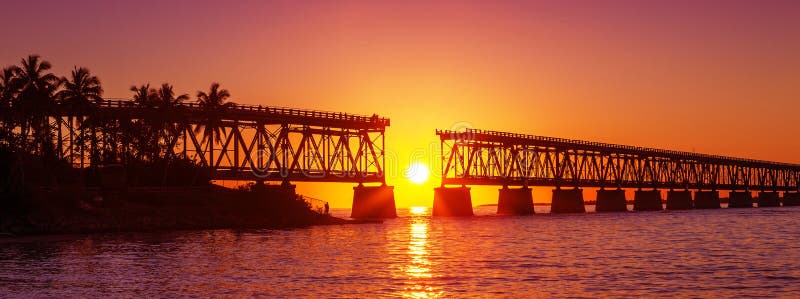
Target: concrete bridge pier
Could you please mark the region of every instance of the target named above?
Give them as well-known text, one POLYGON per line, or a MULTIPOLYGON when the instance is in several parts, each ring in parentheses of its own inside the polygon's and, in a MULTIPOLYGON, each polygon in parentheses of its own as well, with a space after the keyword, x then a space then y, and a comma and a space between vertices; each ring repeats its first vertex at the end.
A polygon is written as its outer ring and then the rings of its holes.
POLYGON ((667 194, 666 207, 669 210, 683 210, 692 209, 693 205, 692 200, 692 192, 688 190, 669 190, 667 194))
POLYGON ((697 190, 694 195, 694 207, 698 209, 718 209, 721 207, 720 204, 719 191, 705 191, 697 190))
POLYGON ((448 188, 443 186, 434 189, 434 198, 432 216, 473 216, 470 188, 464 186, 452 188, 448 188))
POLYGON ((753 208, 753 202, 752 193, 749 191, 731 191, 729 195, 728 208, 753 208))
POLYGON ((758 207, 776 207, 780 206, 780 202, 779 193, 777 192, 767 192, 763 191, 758 193, 758 197, 757 201, 758 203, 758 207))
POLYGON ((585 213, 584 199, 582 189, 577 188, 571 189, 562 189, 558 188, 553 190, 551 208, 551 213, 585 213))
POLYGON ((796 192, 785 192, 783 196, 783 206, 800 206, 800 193, 796 192))
POLYGON ((532 190, 526 186, 519 188, 508 188, 507 186, 503 186, 503 188, 499 189, 499 194, 497 210, 497 214, 504 215, 530 215, 535 213, 532 196, 532 190))
POLYGON ((663 210, 663 207, 661 195, 661 190, 637 190, 634 194, 634 211, 659 211, 663 210))
POLYGON ((386 185, 376 186, 365 186, 361 184, 353 188, 354 190, 351 218, 362 219, 394 218, 397 217, 393 189, 395 187, 386 185))
POLYGON ((609 190, 601 189, 597 190, 596 207, 596 212, 620 212, 627 211, 627 204, 625 196, 625 191, 621 189, 609 190))

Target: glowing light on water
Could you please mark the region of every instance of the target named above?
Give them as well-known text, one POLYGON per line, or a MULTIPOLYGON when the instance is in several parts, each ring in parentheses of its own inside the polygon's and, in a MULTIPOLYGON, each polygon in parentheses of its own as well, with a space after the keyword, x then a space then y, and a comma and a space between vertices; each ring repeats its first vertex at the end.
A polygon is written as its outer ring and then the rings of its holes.
POLYGON ((413 206, 415 207, 410 207, 409 210, 410 214, 415 215, 423 215, 427 213, 428 209, 428 207, 420 206, 413 206))
MULTIPOLYGON (((429 285, 429 281, 433 276, 431 269, 432 264, 429 258, 430 253, 428 247, 428 222, 412 222, 409 228, 409 243, 407 253, 410 259, 405 268, 405 272, 408 279, 403 297, 412 298, 436 298, 442 295, 441 291, 429 285)), ((427 207, 413 207, 418 209, 419 213, 427 212, 427 207)))

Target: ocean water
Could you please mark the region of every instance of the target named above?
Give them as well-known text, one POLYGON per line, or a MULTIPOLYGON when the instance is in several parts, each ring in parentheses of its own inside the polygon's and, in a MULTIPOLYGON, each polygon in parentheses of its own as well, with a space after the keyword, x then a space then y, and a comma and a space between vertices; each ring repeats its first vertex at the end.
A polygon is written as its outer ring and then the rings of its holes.
MULTIPOLYGON (((400 210, 401 217, 378 224, 324 226, 286 230, 228 230, 52 236, 0 240, 0 297, 136 297, 302 297, 411 297, 415 298, 492 297, 713 297, 800 297, 800 208, 791 207, 564 215, 545 214, 547 207, 537 207, 537 216, 493 216, 495 207, 476 207, 476 218, 432 218, 423 211, 400 210)), ((350 211, 334 210, 345 217, 350 211)))

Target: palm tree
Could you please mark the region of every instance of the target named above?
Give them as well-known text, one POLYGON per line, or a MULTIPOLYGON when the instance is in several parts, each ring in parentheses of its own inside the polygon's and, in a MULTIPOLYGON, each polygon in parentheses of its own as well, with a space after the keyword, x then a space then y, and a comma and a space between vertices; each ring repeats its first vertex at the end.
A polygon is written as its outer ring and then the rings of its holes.
POLYGON ((15 125, 14 124, 12 109, 11 105, 13 100, 15 91, 12 85, 12 83, 16 75, 18 68, 15 66, 11 66, 2 69, 0 73, 0 140, 10 144, 13 143, 12 138, 12 132, 15 125))
POLYGON ((49 155, 53 153, 52 135, 48 125, 48 117, 56 113, 56 103, 53 95, 56 89, 60 86, 61 82, 57 76, 48 71, 53 67, 48 61, 40 60, 39 55, 31 55, 26 58, 23 58, 11 85, 19 92, 13 104, 15 111, 22 119, 22 137, 26 136, 29 127, 34 130, 34 139, 39 148, 44 154, 49 155))
POLYGON ((195 128, 195 133, 203 132, 203 143, 208 142, 208 146, 210 154, 210 165, 213 165, 213 145, 215 141, 221 143, 222 137, 226 137, 226 133, 222 125, 222 113, 228 109, 234 107, 235 103, 226 101, 230 97, 230 93, 225 89, 220 89, 220 84, 215 82, 211 84, 208 94, 202 91, 198 91, 197 96, 197 101, 202 110, 205 119, 195 128))
POLYGON ((173 86, 167 83, 163 83, 161 87, 156 92, 156 96, 155 107, 157 111, 158 130, 161 134, 161 139, 165 141, 164 157, 168 159, 174 150, 170 147, 175 143, 173 139, 178 137, 176 120, 181 121, 177 118, 182 114, 183 102, 189 99, 188 94, 174 95, 173 86))
MULTIPOLYGON (((61 107, 66 108, 69 114, 69 124, 71 128, 73 124, 73 118, 77 118, 77 122, 83 132, 88 125, 90 132, 90 161, 97 163, 100 155, 97 149, 97 143, 96 128, 103 127, 103 121, 99 118, 103 116, 96 114, 97 105, 103 101, 102 95, 103 91, 100 81, 96 76, 92 76, 87 68, 73 68, 70 78, 62 77, 61 81, 65 87, 55 95, 60 101, 61 107), (89 122, 84 124, 84 116, 89 122)), ((72 144, 72 134, 70 134, 70 143, 72 144)), ((83 142, 79 147, 83 148, 83 142)))
POLYGON ((131 86, 130 90, 134 93, 133 98, 133 102, 136 107, 143 110, 143 114, 141 118, 134 122, 123 124, 123 131, 124 139, 135 148, 135 153, 134 157, 141 160, 152 160, 158 158, 159 154, 159 140, 161 124, 160 119, 155 110, 158 99, 157 90, 150 87, 149 83, 138 86, 131 86))
POLYGON ((130 87, 130 91, 134 92, 133 101, 138 107, 146 108, 150 108, 154 105, 156 94, 156 90, 151 88, 149 83, 142 85, 138 87, 134 85, 130 87))
POLYGON ((62 77, 61 80, 64 84, 64 88, 56 94, 62 105, 72 112, 82 116, 87 115, 88 117, 90 111, 103 101, 102 95, 103 91, 100 81, 97 76, 92 76, 87 68, 76 68, 72 70, 70 78, 62 77))
POLYGON ((18 67, 14 66, 10 66, 2 69, 0 73, 0 105, 4 108, 9 108, 13 97, 14 91, 13 81, 18 71, 18 67))
POLYGON ((189 99, 188 94, 183 94, 176 96, 173 90, 173 86, 168 83, 163 83, 161 87, 156 91, 156 106, 160 109, 175 109, 181 106, 183 102, 189 99))

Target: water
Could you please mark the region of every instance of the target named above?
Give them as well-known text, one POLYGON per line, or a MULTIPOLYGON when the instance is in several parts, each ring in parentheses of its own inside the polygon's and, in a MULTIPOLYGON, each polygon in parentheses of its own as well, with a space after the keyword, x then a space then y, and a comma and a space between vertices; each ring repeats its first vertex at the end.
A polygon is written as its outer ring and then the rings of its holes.
MULTIPOLYGON (((495 207, 478 207, 474 218, 446 219, 409 215, 407 210, 400 210, 403 217, 380 224, 325 226, 291 230, 211 231, 189 231, 162 233, 101 234, 89 236, 57 236, 0 240, 0 297, 181 297, 193 294, 202 296, 315 297, 563 297, 800 297, 800 227, 800 208, 764 208, 570 215, 539 214, 531 217, 492 217, 495 207)), ((547 208, 537 207, 537 213, 547 208)), ((346 215, 348 211, 334 211, 346 215)))

